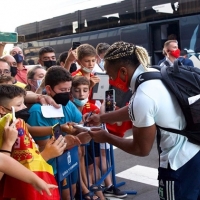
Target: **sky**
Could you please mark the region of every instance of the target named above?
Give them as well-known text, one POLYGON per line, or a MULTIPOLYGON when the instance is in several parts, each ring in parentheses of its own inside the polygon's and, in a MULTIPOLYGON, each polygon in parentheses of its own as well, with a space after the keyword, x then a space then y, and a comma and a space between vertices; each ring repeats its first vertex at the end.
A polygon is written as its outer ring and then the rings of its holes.
MULTIPOLYGON (((0 31, 3 32, 14 32, 16 27, 29 23, 39 21, 46 19, 51 18, 69 13, 71 13, 77 10, 81 10, 86 7, 89 8, 93 7, 97 7, 101 4, 106 5, 104 4, 109 4, 121 0, 103 0, 99 1, 95 0, 16 0, 4 0, 2 6, 1 5, 0 20, 0 31)), ((11 49, 12 45, 6 45, 6 51, 10 51, 8 50, 11 49)))
POLYGON ((16 27, 24 24, 42 20, 54 17, 76 11, 76 10, 80 10, 84 7, 90 8, 93 7, 97 7, 101 4, 108 4, 118 1, 116 0, 103 0, 99 1, 95 0, 17 0, 19 1, 13 0, 5 0, 1 9, 0 16, 1 14, 0 21, 0 31, 5 32, 10 32, 14 31, 16 27))

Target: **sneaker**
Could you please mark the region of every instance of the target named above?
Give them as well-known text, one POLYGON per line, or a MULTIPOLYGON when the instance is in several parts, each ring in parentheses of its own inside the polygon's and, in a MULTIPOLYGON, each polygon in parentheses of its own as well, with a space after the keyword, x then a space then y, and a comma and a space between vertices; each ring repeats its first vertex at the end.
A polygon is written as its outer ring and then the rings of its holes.
POLYGON ((111 187, 104 190, 104 196, 107 197, 113 197, 111 196, 115 197, 120 198, 125 198, 127 195, 128 194, 124 192, 119 190, 119 189, 113 186, 111 186, 111 187))

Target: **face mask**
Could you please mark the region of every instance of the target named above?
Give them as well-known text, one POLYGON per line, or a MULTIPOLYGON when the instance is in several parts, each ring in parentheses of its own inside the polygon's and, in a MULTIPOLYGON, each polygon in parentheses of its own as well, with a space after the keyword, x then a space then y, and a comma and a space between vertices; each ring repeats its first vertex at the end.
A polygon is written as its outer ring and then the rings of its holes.
POLYGON ((103 71, 104 69, 104 64, 105 62, 102 58, 99 64, 100 67, 103 71))
POLYGON ((28 112, 29 108, 24 108, 26 109, 23 109, 19 111, 15 112, 16 119, 17 118, 19 118, 24 120, 25 122, 25 124, 28 120, 30 116, 30 113, 28 112))
POLYGON ((87 67, 82 67, 82 70, 87 73, 91 73, 93 69, 85 68, 87 67))
POLYGON ((120 71, 119 71, 116 79, 115 80, 109 79, 109 84, 120 89, 124 92, 127 92, 129 88, 128 85, 128 78, 126 75, 126 81, 125 82, 121 80, 121 78, 119 76, 120 71))
POLYGON ((180 55, 180 49, 176 49, 175 51, 170 51, 170 53, 173 57, 178 58, 180 55))
POLYGON ((42 80, 32 80, 32 83, 30 84, 33 89, 33 90, 37 90, 40 86, 42 82, 42 80), (34 84, 35 81, 36 84, 34 84))
POLYGON ((36 89, 38 89, 40 86, 42 82, 42 80, 36 80, 37 84, 36 88, 37 87, 36 89))
POLYGON ((78 106, 83 106, 88 102, 88 98, 81 100, 74 98, 73 97, 73 102, 78 106))
POLYGON ((50 61, 43 61, 44 65, 46 68, 47 69, 51 67, 52 66, 56 65, 56 61, 48 60, 50 61))
POLYGON ((16 76, 17 72, 17 67, 11 66, 10 65, 11 76, 14 77, 16 76))
POLYGON ((54 97, 52 97, 57 104, 62 104, 60 105, 66 106, 70 98, 70 92, 67 92, 63 93, 56 93, 54 97))
POLYGON ((22 63, 23 61, 23 56, 20 55, 20 54, 16 54, 12 57, 14 57, 17 63, 22 63))

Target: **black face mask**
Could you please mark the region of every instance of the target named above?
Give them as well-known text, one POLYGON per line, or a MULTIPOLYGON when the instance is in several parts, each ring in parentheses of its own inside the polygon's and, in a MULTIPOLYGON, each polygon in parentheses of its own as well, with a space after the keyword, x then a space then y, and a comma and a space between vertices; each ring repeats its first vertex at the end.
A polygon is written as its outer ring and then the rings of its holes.
POLYGON ((46 68, 47 69, 51 67, 52 66, 56 65, 56 61, 48 60, 50 61, 43 61, 44 65, 46 68))
POLYGON ((12 57, 14 57, 17 63, 22 63, 23 61, 23 56, 20 55, 20 54, 16 54, 12 57))
POLYGON ((69 101, 70 97, 70 92, 66 92, 64 93, 55 93, 57 94, 53 97, 52 97, 55 101, 57 104, 62 104, 60 105, 66 106, 69 101))
POLYGON ((19 111, 15 112, 16 119, 17 118, 19 118, 24 120, 25 122, 25 124, 28 120, 30 116, 30 113, 28 112, 29 108, 24 108, 26 109, 23 109, 19 111))
POLYGON ((16 76, 17 72, 17 67, 11 66, 10 65, 11 76, 14 77, 16 76))

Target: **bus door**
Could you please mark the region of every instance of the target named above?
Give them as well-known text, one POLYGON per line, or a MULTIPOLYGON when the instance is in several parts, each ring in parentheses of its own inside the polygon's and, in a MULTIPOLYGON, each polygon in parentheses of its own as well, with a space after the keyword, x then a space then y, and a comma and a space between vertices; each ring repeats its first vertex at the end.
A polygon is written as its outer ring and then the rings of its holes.
POLYGON ((126 28, 121 28, 120 39, 122 41, 132 43, 136 45, 138 45, 142 46, 148 50, 149 49, 148 42, 148 28, 147 23, 142 23, 144 24, 137 24, 125 27, 126 28))
POLYGON ((179 45, 179 48, 181 48, 180 43, 180 35, 179 20, 175 20, 177 21, 170 21, 159 23, 154 23, 149 25, 150 41, 150 53, 152 57, 152 61, 151 59, 153 65, 157 65, 159 61, 163 59, 164 58, 163 51, 163 47, 165 42, 170 39, 171 40, 177 40, 179 45))

